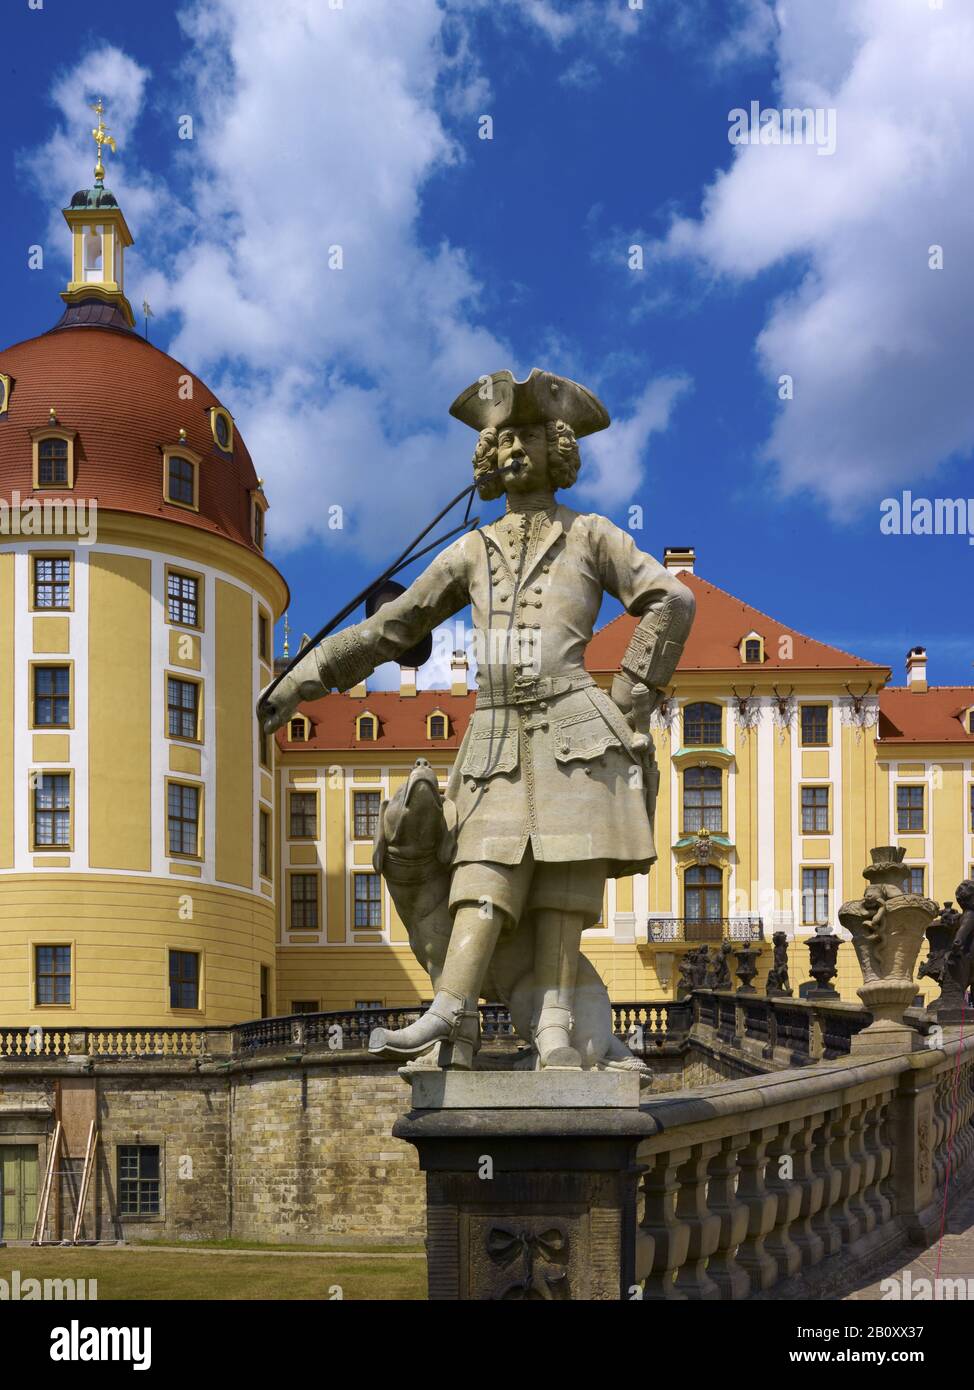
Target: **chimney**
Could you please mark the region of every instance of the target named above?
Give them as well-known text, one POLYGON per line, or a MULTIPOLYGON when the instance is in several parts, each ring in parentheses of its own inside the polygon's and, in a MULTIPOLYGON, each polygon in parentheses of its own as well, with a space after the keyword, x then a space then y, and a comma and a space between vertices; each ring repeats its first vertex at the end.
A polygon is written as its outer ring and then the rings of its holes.
POLYGON ((468 662, 465 652, 461 650, 454 650, 451 661, 451 694, 455 696, 463 696, 468 694, 468 662))
POLYGON ((417 668, 412 666, 400 665, 400 697, 407 697, 415 696, 417 692, 417 668))
POLYGON ((686 572, 690 574, 694 574, 695 556, 695 551, 692 547, 683 546, 679 547, 665 547, 663 562, 665 568, 674 573, 686 572))
POLYGON ((347 690, 345 693, 348 696, 356 698, 364 698, 367 694, 366 682, 362 680, 347 690))
POLYGON ((909 651, 906 659, 907 685, 910 690, 917 693, 926 692, 928 688, 927 677, 927 655, 925 647, 916 646, 909 651))

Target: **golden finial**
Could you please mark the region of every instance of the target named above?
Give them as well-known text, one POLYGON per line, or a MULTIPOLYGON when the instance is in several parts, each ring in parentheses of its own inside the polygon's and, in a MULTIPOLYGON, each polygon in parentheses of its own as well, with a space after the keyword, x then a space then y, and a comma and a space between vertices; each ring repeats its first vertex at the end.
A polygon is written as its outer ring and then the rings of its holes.
POLYGON ((179 442, 186 442, 187 438, 187 433, 185 427, 180 427, 178 432, 179 442))
POLYGON ((99 98, 97 102, 90 107, 98 116, 98 126, 91 132, 97 146, 97 162, 94 173, 96 182, 104 181, 105 171, 102 160, 103 146, 107 144, 114 154, 116 150, 116 140, 107 131, 103 121, 104 106, 103 99, 99 98))
POLYGON ((52 406, 49 410, 49 423, 53 424, 56 423, 57 419, 56 409, 52 406))
POLYGON ((284 627, 283 656, 286 661, 289 657, 289 620, 288 613, 286 610, 284 617, 284 627))

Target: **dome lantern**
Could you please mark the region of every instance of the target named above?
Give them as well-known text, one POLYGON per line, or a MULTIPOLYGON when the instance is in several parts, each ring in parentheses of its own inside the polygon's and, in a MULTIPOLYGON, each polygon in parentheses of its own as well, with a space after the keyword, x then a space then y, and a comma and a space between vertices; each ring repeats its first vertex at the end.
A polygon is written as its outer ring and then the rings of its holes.
POLYGON ((60 294, 69 307, 94 303, 114 306, 128 328, 135 328, 133 311, 124 293, 124 251, 134 241, 115 197, 104 185, 103 151, 105 144, 115 153, 116 143, 103 122, 104 107, 100 98, 92 108, 98 116, 98 126, 91 131, 98 150, 94 184, 91 189, 78 191, 72 197, 70 207, 62 211, 72 234, 72 273, 67 288, 60 294))

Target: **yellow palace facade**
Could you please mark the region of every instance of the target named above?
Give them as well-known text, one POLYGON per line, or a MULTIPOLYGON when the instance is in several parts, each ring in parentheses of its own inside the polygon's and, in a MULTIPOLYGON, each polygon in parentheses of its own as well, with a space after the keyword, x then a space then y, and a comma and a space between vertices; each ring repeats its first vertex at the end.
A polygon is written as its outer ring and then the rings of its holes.
MULTIPOLYGON (((285 581, 264 555, 265 493, 230 412, 192 372, 138 336, 124 286, 124 255, 133 238, 99 168, 93 188, 78 191, 65 211, 73 263, 60 320, 42 335, 0 352, 0 1029, 225 1025, 270 1014, 415 1004, 430 992, 370 859, 376 815, 422 755, 446 778, 474 704, 465 658, 456 656, 449 690, 417 691, 415 671, 402 670, 399 691, 350 690, 307 705, 274 739, 262 739, 252 711, 274 668, 273 631, 289 600, 285 581)), ((584 939, 617 1002, 673 997, 676 958, 691 944, 784 931, 793 942, 793 985, 808 977, 802 937, 835 919, 836 904, 859 893, 870 846, 902 843, 917 887, 943 901, 974 866, 974 689, 928 686, 923 649, 911 652, 906 686, 890 687, 890 671, 799 634, 696 575, 692 550, 671 548, 665 560, 691 584, 699 604, 693 633, 654 726, 661 779, 656 821, 660 858, 649 875, 610 882, 600 922, 584 939)), ((595 635, 587 659, 594 676, 609 685, 634 621, 622 616, 595 635)), ((859 975, 845 947, 838 982, 850 998, 859 975)))

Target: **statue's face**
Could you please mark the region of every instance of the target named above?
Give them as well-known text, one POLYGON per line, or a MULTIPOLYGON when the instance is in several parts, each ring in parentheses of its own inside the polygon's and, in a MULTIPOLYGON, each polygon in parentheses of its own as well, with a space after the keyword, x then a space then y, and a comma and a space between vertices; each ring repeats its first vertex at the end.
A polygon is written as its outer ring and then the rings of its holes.
POLYGON ((964 880, 958 887, 955 894, 956 901, 961 908, 966 910, 974 907, 974 880, 964 880))
POLYGON ((512 464, 518 464, 517 470, 502 473, 503 485, 506 492, 515 495, 552 489, 548 471, 548 451, 546 431, 544 425, 505 427, 498 432, 498 468, 505 469, 512 464))

